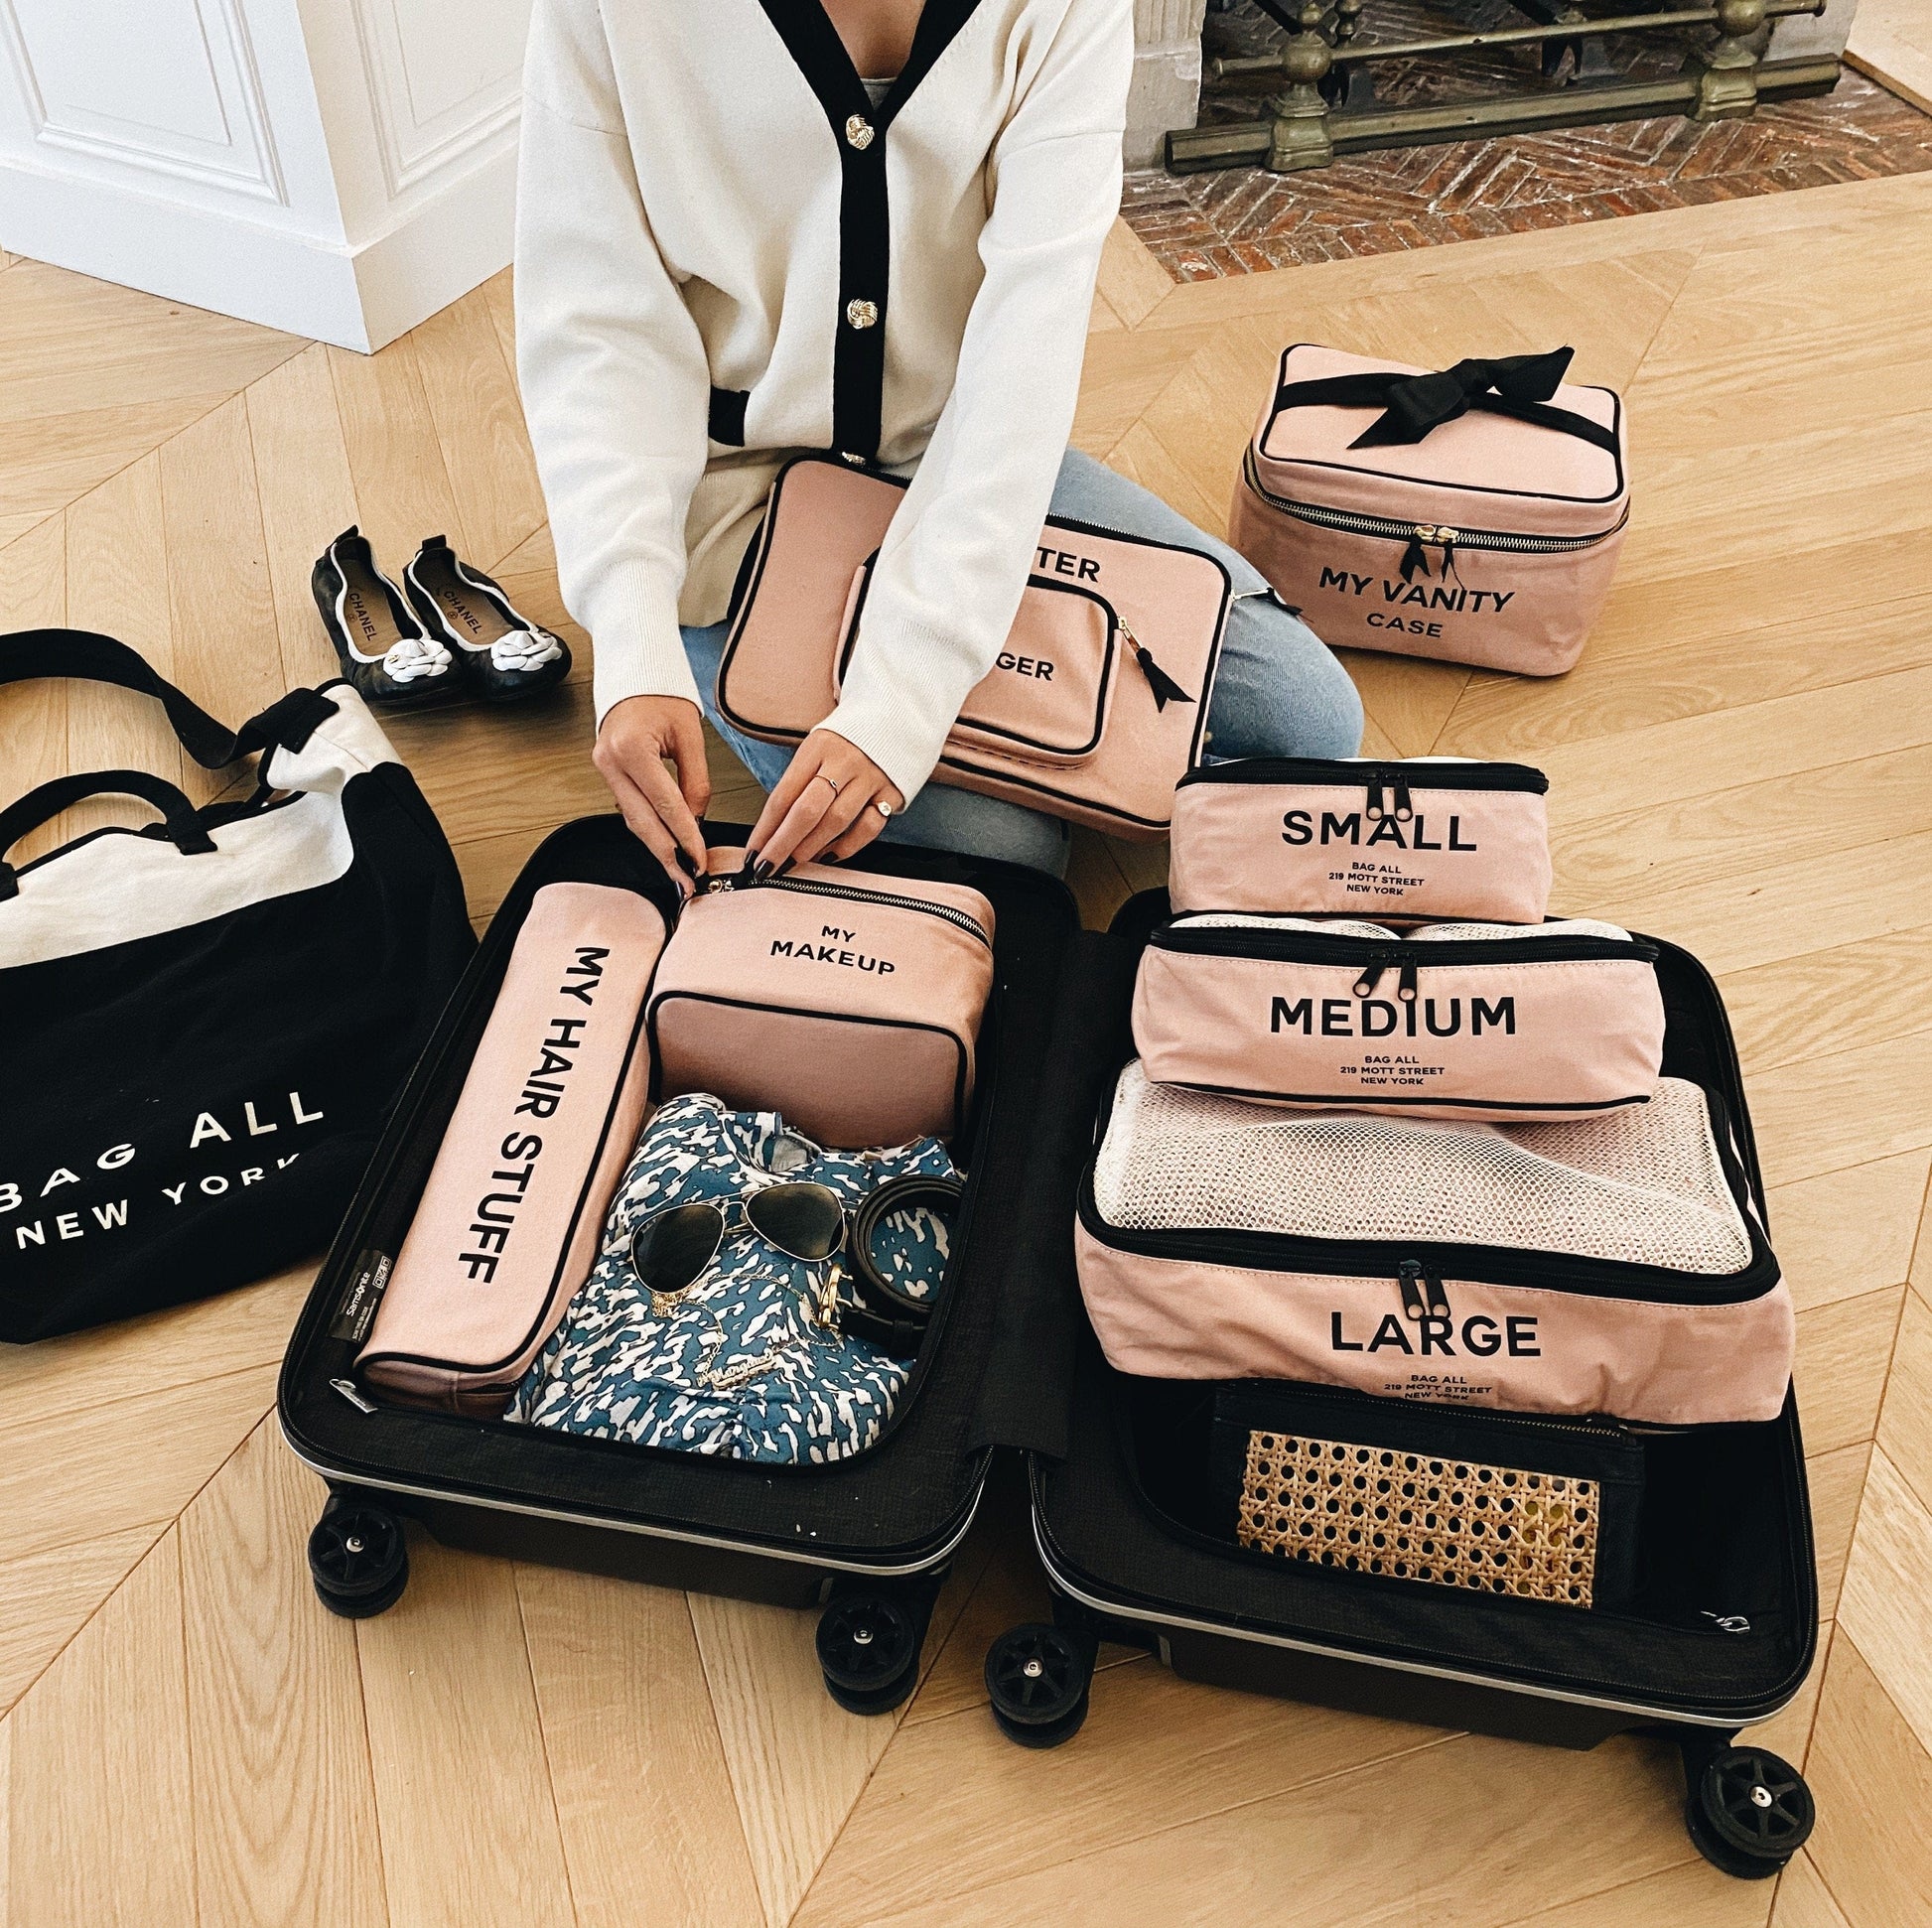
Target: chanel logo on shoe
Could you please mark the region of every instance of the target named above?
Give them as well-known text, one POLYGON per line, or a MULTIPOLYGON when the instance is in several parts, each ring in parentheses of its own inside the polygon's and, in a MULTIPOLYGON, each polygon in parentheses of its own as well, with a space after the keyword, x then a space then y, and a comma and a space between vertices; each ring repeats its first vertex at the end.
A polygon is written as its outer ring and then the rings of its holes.
POLYGON ((870 147, 875 137, 875 130, 871 123, 862 116, 854 114, 845 123, 845 137, 852 148, 862 151, 870 147))
POLYGON ((846 321, 854 330, 863 330, 873 327, 879 320, 879 309, 876 303, 862 299, 854 299, 848 303, 845 312, 846 321))

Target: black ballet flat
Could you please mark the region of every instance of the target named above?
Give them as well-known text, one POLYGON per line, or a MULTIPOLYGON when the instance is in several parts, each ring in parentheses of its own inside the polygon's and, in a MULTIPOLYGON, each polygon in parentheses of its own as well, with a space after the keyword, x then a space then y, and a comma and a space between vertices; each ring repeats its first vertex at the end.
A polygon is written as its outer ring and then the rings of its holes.
POLYGON ((400 590, 378 569, 369 543, 353 524, 334 540, 313 567, 312 588, 317 607, 347 679, 369 704, 393 709, 417 707, 454 695, 458 682, 453 651, 423 628, 400 590))
POLYGON ((472 690, 488 702, 503 703, 530 699, 558 685, 569 673, 572 655, 564 640, 519 614, 495 581, 462 561, 441 534, 427 538, 404 574, 409 599, 430 635, 447 646, 472 690))

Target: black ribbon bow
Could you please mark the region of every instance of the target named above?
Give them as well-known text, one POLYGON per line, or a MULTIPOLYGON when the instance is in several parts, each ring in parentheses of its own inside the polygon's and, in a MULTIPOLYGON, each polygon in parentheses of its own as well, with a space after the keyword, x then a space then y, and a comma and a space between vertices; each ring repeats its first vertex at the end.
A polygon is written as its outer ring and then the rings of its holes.
POLYGON ((1474 409, 1507 416, 1576 436, 1616 456, 1619 444, 1613 431, 1574 411, 1551 405, 1575 351, 1566 345, 1543 353, 1491 358, 1466 358, 1448 370, 1413 375, 1373 372, 1283 384, 1276 397, 1277 410, 1319 404, 1347 407, 1381 406, 1384 412, 1349 446, 1354 449, 1418 445, 1435 429, 1474 409))
POLYGON ((1561 384, 1575 350, 1566 346, 1538 354, 1493 358, 1464 358, 1446 371, 1396 378, 1387 391, 1385 413, 1350 445, 1356 448, 1417 444, 1436 428, 1466 413, 1473 406, 1483 406, 1491 395, 1513 405, 1548 402, 1561 384))

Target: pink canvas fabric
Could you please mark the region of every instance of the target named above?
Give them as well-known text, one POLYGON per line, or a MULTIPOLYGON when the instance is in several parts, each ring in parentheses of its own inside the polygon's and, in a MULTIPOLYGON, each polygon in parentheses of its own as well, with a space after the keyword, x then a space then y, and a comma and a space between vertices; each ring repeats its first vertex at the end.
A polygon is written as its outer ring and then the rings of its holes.
MULTIPOLYGON (((1033 577, 1005 651, 963 707, 961 723, 949 735, 933 780, 1009 799, 1132 840, 1166 836, 1177 779, 1196 762, 1229 601, 1230 583, 1221 562, 1199 551, 1101 532, 1050 518, 1041 533, 1033 577), (1170 681, 1187 700, 1162 699, 1170 681)), ((900 500, 903 482, 809 456, 789 464, 776 481, 719 669, 716 697, 722 715, 749 735, 780 744, 799 742, 833 710, 855 626, 862 619, 866 573, 900 500)))
POLYGON ((1373 923, 1208 912, 1179 916, 1154 933, 1141 959, 1133 1008, 1135 1045, 1152 1079, 1273 1103, 1450 1118, 1548 1117, 1645 1102, 1657 1086, 1666 1022, 1651 949, 1615 926, 1581 918, 1528 927, 1456 922, 1434 923, 1405 937, 1373 923))
POLYGON ((1526 766, 1439 757, 1401 760, 1255 759, 1203 766, 1184 777, 1175 797, 1168 891, 1175 912, 1222 910, 1541 923, 1551 885, 1544 775, 1526 766))
POLYGON ((1614 439, 1614 452, 1555 428, 1473 408, 1434 427, 1413 445, 1353 447, 1384 413, 1383 406, 1283 405, 1284 392, 1301 383, 1366 375, 1418 376, 1421 369, 1307 344, 1286 350, 1235 486, 1228 536, 1329 644, 1437 658, 1537 675, 1559 674, 1574 665, 1609 592, 1630 507, 1621 403, 1608 388, 1556 385, 1547 406, 1582 417, 1614 439))
POLYGON ((1455 1126, 1337 1113, 1296 1114, 1157 1085, 1133 1062, 1121 1074, 1108 1131, 1090 1171, 1075 1236, 1077 1271, 1088 1313, 1110 1363, 1129 1374, 1169 1379, 1278 1378, 1339 1385, 1382 1396, 1544 1413, 1598 1414, 1663 1425, 1763 1421, 1780 1412, 1796 1339, 1793 1309, 1733 1163, 1726 1164, 1701 1089, 1665 1079, 1655 1105, 1557 1124, 1455 1126))
POLYGON ((641 1041, 644 996, 665 939, 663 918, 648 900, 626 890, 563 882, 539 889, 522 923, 495 1001, 356 1368, 367 1382, 397 1399, 481 1418, 498 1414, 592 1268, 608 1202, 643 1124, 650 1070, 641 1041))
POLYGON ((965 887, 809 864, 759 886, 736 885, 743 851, 711 851, 711 874, 722 886, 688 902, 655 976, 647 1022, 661 1095, 712 1091, 735 1110, 774 1110, 822 1145, 845 1149, 899 1145, 927 1134, 950 1140, 963 1128, 974 1085, 977 1035, 993 980, 994 911, 982 894, 965 887))

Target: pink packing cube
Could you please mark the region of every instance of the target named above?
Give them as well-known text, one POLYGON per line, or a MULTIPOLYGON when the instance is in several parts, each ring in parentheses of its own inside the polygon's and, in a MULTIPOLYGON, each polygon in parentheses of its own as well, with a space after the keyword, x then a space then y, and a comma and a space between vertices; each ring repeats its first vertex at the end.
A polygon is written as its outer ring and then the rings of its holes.
POLYGON ((1454 917, 1537 924, 1545 915, 1551 880, 1544 773, 1527 765, 1426 757, 1408 760, 1253 758, 1202 766, 1180 779, 1173 808, 1169 891, 1175 912, 1219 910, 1410 917, 1454 917))
POLYGON ((1141 959, 1133 1007, 1134 1040, 1150 1079, 1277 1104, 1474 1119, 1551 1117, 1644 1103, 1656 1088, 1666 1020, 1652 946, 1611 924, 1582 918, 1530 926, 1445 921, 1402 936, 1373 922, 1204 911, 1176 917, 1153 932, 1141 959))
POLYGON ((1785 1403, 1796 1320, 1717 1098, 1695 1083, 1666 1077, 1651 1104, 1553 1123, 1493 1125, 1280 1110, 1157 1083, 1133 1060, 1120 1073, 1105 1134, 1080 1190, 1074 1252, 1085 1305, 1108 1361, 1120 1372, 1157 1379, 1269 1378, 1341 1385, 1379 1396, 1541 1413, 1601 1414, 1668 1427, 1775 1420, 1785 1403))
POLYGON ((1463 362, 1437 374, 1308 344, 1288 348, 1235 487, 1228 537, 1328 644, 1449 660, 1534 675, 1555 675, 1573 667, 1608 594, 1629 513, 1623 410, 1612 390, 1562 383, 1573 350, 1463 362))
POLYGON ((366 1382, 399 1399, 484 1419, 498 1415, 592 1267, 608 1204, 643 1121, 649 1078, 648 1058, 640 1048, 644 996, 665 940, 663 918, 646 898, 628 890, 571 881, 544 886, 531 899, 485 1027, 356 1367, 366 1382))

